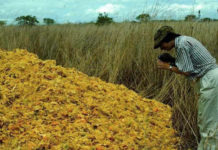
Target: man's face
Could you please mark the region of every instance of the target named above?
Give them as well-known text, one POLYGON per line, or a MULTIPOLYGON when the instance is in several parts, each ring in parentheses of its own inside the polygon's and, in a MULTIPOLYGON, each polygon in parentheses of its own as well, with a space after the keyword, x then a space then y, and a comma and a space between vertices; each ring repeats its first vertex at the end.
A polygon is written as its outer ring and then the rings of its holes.
POLYGON ((160 46, 161 51, 162 50, 164 50, 168 51, 172 49, 173 47, 172 43, 168 42, 169 43, 165 42, 162 42, 160 46))

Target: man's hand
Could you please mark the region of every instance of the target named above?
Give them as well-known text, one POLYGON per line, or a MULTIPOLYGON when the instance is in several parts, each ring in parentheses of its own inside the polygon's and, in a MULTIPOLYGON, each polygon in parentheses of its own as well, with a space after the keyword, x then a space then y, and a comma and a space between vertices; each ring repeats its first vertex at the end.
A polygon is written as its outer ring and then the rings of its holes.
POLYGON ((160 70, 161 69, 169 70, 178 74, 185 75, 186 76, 190 76, 190 73, 186 72, 181 72, 177 67, 173 66, 172 65, 172 69, 170 69, 170 64, 162 61, 160 60, 157 61, 157 66, 160 70))
POLYGON ((157 67, 160 69, 170 70, 169 69, 170 64, 162 61, 158 59, 157 62, 157 67))

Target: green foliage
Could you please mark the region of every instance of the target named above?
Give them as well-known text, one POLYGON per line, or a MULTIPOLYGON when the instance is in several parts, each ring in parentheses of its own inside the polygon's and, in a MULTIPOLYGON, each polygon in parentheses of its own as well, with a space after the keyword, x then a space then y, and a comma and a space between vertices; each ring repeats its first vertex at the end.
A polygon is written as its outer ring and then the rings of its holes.
POLYGON ((209 22, 213 20, 210 18, 204 18, 200 20, 203 22, 209 22))
POLYGON ((134 23, 132 24, 138 23, 138 22, 134 20, 130 21, 132 20, 124 20, 123 23, 134 23))
POLYGON ((16 18, 16 21, 18 21, 18 24, 21 25, 31 25, 32 26, 38 24, 36 23, 40 23, 39 22, 35 16, 32 16, 28 15, 26 16, 21 16, 16 18))
POLYGON ((197 19, 196 15, 190 14, 192 15, 188 15, 185 17, 185 21, 196 21, 197 19))
POLYGON ((139 15, 135 18, 141 22, 146 22, 151 20, 149 19, 151 19, 149 14, 143 14, 145 13, 139 15))
POLYGON ((48 18, 44 18, 43 21, 45 24, 50 25, 55 23, 54 19, 48 18))
POLYGON ((6 25, 6 21, 0 21, 0 26, 2 26, 6 25))
POLYGON ((113 19, 114 18, 108 17, 108 14, 106 13, 101 14, 103 13, 99 13, 99 15, 96 22, 97 25, 100 25, 112 23, 114 22, 113 19))

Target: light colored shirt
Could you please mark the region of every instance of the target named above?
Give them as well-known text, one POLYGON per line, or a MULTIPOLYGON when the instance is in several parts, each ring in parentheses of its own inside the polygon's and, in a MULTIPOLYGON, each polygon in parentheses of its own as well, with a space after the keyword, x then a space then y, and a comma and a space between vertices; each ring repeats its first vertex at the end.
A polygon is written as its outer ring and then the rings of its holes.
POLYGON ((195 79, 197 77, 201 77, 210 70, 214 69, 218 67, 216 63, 216 59, 213 57, 211 55, 207 49, 197 40, 194 38, 187 36, 180 36, 175 39, 176 59, 176 61, 175 62, 178 69, 183 72, 187 72, 190 73, 191 76, 187 78, 191 79, 195 79))

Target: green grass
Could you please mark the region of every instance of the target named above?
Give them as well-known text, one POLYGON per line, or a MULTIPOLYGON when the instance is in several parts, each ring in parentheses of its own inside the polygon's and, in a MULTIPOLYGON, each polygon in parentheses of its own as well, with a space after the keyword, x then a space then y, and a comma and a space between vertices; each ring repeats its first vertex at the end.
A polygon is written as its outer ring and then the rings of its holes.
MULTIPOLYGON (((31 52, 35 53, 42 59, 55 59, 59 65, 67 67, 74 67, 83 72, 91 76, 95 76, 99 77, 103 80, 114 83, 123 84, 129 88, 134 90, 144 97, 155 99, 169 105, 173 106, 173 120, 174 126, 179 132, 185 143, 180 147, 183 149, 196 147, 199 136, 197 124, 197 96, 194 91, 194 85, 189 81, 180 75, 157 69, 157 56, 162 52, 153 49, 153 36, 156 30, 163 25, 170 25, 175 28, 175 31, 181 34, 195 37, 203 43, 210 51, 213 56, 218 58, 218 22, 205 23, 191 22, 150 22, 141 24, 127 23, 114 24, 102 26, 97 26, 93 24, 83 25, 60 25, 46 26, 24 27, 0 27, 0 48, 10 50, 16 48, 22 48, 27 49, 31 52)), ((174 50, 170 53, 174 56, 174 50)))

